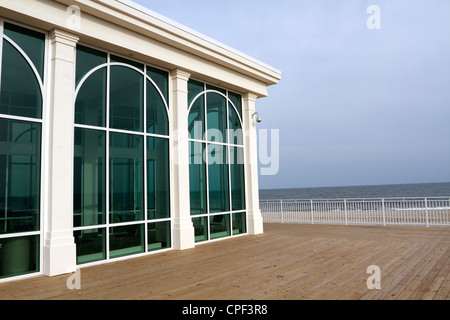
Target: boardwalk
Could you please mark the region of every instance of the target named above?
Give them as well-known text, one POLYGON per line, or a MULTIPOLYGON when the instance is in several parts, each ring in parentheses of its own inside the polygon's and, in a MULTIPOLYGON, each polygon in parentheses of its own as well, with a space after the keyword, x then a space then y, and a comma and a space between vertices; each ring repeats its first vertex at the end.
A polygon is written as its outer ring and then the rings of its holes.
POLYGON ((421 227, 377 227, 265 224, 265 234, 257 236, 244 236, 225 241, 206 244, 187 251, 172 251, 144 257, 81 269, 81 290, 68 290, 66 286, 67 275, 50 278, 42 276, 30 279, 0 284, 0 299, 119 299, 198 300, 243 300, 254 299, 258 300, 359 299, 427 299, 450 300, 450 227, 425 228, 421 227), (381 269, 381 290, 369 290, 365 284, 369 276, 366 272, 369 265, 378 265, 381 269))

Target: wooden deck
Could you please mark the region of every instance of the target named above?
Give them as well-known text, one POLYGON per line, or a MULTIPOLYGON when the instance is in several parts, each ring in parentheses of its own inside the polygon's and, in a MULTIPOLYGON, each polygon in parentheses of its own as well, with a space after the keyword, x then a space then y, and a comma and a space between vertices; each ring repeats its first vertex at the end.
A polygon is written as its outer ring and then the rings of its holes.
POLYGON ((427 299, 450 300, 450 227, 423 228, 419 227, 377 227, 265 224, 265 234, 257 236, 246 236, 202 245, 188 251, 173 251, 81 269, 81 290, 68 290, 66 286, 67 275, 49 278, 44 276, 0 284, 0 300, 40 299, 130 300, 146 299, 157 300, 329 300, 391 299, 410 300, 427 299), (381 269, 381 290, 369 290, 365 284, 369 276, 366 272, 369 265, 378 265, 381 269))

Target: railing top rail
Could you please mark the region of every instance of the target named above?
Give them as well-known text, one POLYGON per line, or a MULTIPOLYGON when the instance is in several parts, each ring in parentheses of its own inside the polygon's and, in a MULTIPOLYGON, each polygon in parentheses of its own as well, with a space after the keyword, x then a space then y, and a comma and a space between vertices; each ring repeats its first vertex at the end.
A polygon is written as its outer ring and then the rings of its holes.
POLYGON ((450 196, 435 196, 431 197, 394 197, 362 198, 340 198, 318 199, 263 199, 259 201, 268 203, 272 202, 306 202, 315 201, 319 202, 342 201, 395 201, 410 200, 408 201, 418 200, 450 200, 450 196))

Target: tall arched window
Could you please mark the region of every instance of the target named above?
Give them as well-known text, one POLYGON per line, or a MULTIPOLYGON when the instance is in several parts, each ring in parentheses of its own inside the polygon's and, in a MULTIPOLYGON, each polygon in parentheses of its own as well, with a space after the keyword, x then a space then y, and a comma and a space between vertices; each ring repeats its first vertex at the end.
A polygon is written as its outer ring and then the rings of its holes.
POLYGON ((191 210, 195 231, 195 238, 197 242, 206 241, 246 233, 246 223, 244 177, 244 153, 242 125, 241 96, 237 94, 192 80, 188 83, 189 114, 188 118, 190 153, 190 188, 191 210))
POLYGON ((41 143, 43 105, 45 104, 44 75, 45 34, 9 23, 0 21, 0 87, 0 241, 0 278, 16 276, 40 271, 41 215, 41 143))
POLYGON ((75 144, 74 175, 74 232, 77 248, 77 262, 82 264, 171 247, 171 225, 169 175, 169 124, 168 101, 168 73, 134 61, 83 46, 78 46, 76 61, 75 144))

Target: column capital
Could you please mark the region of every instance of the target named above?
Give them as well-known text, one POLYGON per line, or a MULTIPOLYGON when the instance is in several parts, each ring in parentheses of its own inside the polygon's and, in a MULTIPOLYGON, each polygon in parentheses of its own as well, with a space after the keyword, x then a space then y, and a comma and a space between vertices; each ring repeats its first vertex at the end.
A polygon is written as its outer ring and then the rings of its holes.
POLYGON ((53 29, 50 33, 49 35, 52 43, 53 44, 56 42, 65 44, 69 46, 75 47, 79 40, 79 37, 71 33, 58 29, 53 29))
POLYGON ((191 75, 189 72, 176 68, 178 69, 175 69, 171 70, 171 76, 173 80, 177 79, 181 80, 188 81, 191 75))
POLYGON ((252 102, 256 102, 256 101, 258 97, 257 95, 250 92, 246 92, 248 93, 243 94, 243 100, 246 101, 252 102))

